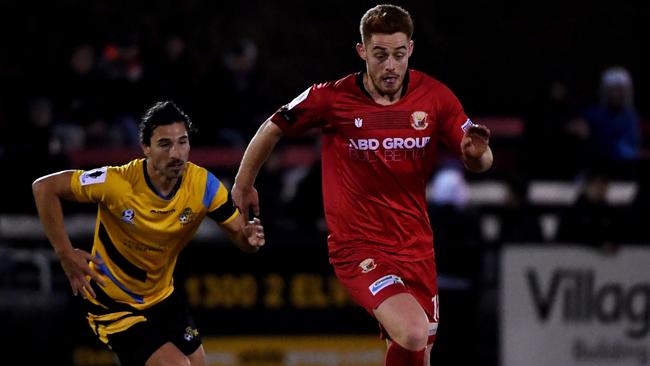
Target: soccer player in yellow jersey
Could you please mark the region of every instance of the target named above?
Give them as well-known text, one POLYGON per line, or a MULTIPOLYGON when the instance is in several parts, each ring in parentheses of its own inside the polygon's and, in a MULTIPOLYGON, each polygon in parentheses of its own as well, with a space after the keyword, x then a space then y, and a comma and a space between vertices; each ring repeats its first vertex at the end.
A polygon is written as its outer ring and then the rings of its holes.
POLYGON ((88 323, 98 338, 117 354, 122 365, 183 365, 206 366, 205 353, 197 330, 189 313, 186 299, 174 290, 173 273, 179 253, 188 243, 206 215, 215 220, 241 250, 255 253, 265 242, 264 231, 258 218, 248 222, 234 206, 226 187, 210 172, 188 161, 190 148, 189 135, 193 125, 187 115, 171 101, 155 103, 143 116, 140 126, 140 138, 145 157, 117 167, 103 167, 88 171, 74 170, 61 171, 37 179, 33 184, 34 196, 41 222, 68 278, 74 294, 86 299, 88 323), (65 230, 61 199, 97 203, 98 209, 92 253, 74 248, 65 230))

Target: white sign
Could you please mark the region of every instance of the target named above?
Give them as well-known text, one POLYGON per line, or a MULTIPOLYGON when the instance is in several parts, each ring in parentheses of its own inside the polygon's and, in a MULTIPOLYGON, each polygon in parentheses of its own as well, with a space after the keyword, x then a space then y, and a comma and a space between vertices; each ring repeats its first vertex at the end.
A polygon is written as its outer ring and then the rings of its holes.
POLYGON ((505 248, 502 253, 501 272, 501 358, 503 366, 566 366, 571 365, 628 366, 650 365, 650 247, 624 247, 615 254, 609 255, 584 247, 562 246, 540 247, 522 246, 505 248))

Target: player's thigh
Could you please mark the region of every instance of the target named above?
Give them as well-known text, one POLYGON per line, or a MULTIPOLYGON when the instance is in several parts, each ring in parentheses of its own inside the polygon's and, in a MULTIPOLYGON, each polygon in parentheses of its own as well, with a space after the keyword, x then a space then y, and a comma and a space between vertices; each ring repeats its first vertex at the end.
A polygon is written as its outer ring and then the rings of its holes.
POLYGON ((190 366, 191 364, 189 358, 182 353, 172 342, 168 342, 164 344, 153 353, 146 362, 144 366, 190 366))
POLYGON ((428 327, 429 321, 427 315, 421 305, 411 293, 398 293, 388 298, 384 301, 374 310, 374 314, 377 319, 386 330, 392 339, 398 339, 404 337, 423 336, 428 333, 428 327))
POLYGON ((432 258, 424 260, 400 265, 404 282, 409 287, 409 293, 413 295, 427 315, 429 323, 429 335, 428 344, 433 344, 436 337, 439 319, 439 300, 436 276, 435 263, 432 258))
POLYGON ((191 366, 205 366, 207 365, 205 352, 203 346, 201 345, 195 352, 188 356, 191 366))

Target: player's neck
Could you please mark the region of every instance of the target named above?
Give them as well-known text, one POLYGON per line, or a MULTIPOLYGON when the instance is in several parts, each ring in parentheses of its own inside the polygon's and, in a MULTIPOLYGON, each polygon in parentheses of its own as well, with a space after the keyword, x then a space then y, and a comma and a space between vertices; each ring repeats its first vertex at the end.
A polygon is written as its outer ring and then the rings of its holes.
POLYGON ((163 176, 156 176, 152 178, 152 182, 157 191, 163 196, 168 197, 176 186, 177 182, 178 182, 178 178, 174 178, 170 179, 163 176))
POLYGON ((368 73, 364 73, 363 78, 363 83, 364 87, 373 100, 378 104, 383 105, 391 105, 396 103, 400 100, 402 92, 403 85, 393 94, 386 94, 382 93, 376 88, 374 84, 370 79, 368 73))
POLYGON ((179 178, 169 178, 163 175, 160 171, 156 170, 153 164, 147 164, 147 168, 146 171, 149 177, 150 182, 158 193, 163 196, 169 196, 170 194, 175 188, 179 178))

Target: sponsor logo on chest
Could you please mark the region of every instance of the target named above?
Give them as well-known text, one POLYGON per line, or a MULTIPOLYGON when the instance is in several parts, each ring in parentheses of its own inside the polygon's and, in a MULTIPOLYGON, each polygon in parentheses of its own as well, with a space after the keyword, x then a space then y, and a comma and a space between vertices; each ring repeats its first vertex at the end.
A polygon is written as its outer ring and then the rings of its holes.
POLYGON ((380 140, 375 138, 363 139, 349 139, 350 145, 349 143, 350 148, 357 150, 377 150, 380 146, 387 150, 394 149, 408 150, 413 149, 420 149, 426 147, 430 140, 429 135, 424 137, 387 137, 380 140))
POLYGON ((426 156, 426 147, 430 144, 431 138, 429 131, 431 129, 430 118, 427 112, 421 111, 410 112, 404 111, 388 111, 361 116, 354 118, 354 129, 348 132, 352 135, 347 137, 347 142, 350 160, 371 162, 380 161, 391 162, 420 160, 426 156))

